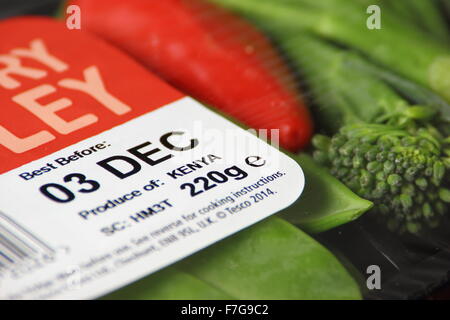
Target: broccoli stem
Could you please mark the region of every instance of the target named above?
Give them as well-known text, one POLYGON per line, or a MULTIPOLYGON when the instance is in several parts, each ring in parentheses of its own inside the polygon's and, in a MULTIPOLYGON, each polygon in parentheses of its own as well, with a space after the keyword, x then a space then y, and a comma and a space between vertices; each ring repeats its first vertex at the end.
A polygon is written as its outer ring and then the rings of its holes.
POLYGON ((439 40, 448 41, 449 37, 448 27, 443 15, 441 13, 439 0, 408 0, 407 3, 404 1, 380 0, 381 4, 392 10, 397 15, 406 18, 413 24, 417 24, 425 31, 439 40))
POLYGON ((268 31, 280 38, 291 36, 291 31, 298 32, 305 29, 317 34, 359 50, 379 63, 422 85, 427 86, 450 101, 450 51, 449 47, 436 41, 425 33, 421 32, 399 19, 388 10, 382 11, 382 30, 369 30, 366 26, 367 15, 365 6, 361 3, 356 1, 336 0, 222 0, 212 0, 243 14, 256 22, 268 31))
POLYGON ((323 121, 322 125, 332 132, 336 132, 343 125, 355 122, 373 122, 382 115, 398 114, 407 108, 407 102, 393 89, 376 77, 369 76, 365 70, 353 69, 354 65, 370 67, 367 62, 354 52, 337 48, 311 35, 303 33, 294 36, 278 44, 302 73, 307 80, 311 91, 319 107, 315 113, 323 121))
MULTIPOLYGON (((398 75, 384 68, 381 68, 362 59, 354 60, 349 63, 350 67, 355 68, 369 75, 371 75, 385 82, 394 88, 403 95, 408 97, 408 99, 417 104, 426 105, 440 113, 440 119, 448 125, 450 122, 450 104, 440 96, 428 89, 398 75)), ((447 129, 446 132, 450 132, 447 129)))

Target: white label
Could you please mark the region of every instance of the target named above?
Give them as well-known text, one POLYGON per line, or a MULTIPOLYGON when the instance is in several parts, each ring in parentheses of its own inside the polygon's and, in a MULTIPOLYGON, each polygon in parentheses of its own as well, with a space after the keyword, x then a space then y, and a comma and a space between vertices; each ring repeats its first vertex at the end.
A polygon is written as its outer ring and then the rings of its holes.
POLYGON ((297 163, 268 144, 188 98, 184 98, 178 101, 45 157, 8 172, 0 176, 0 295, 1 299, 87 299, 96 298, 122 287, 200 250, 289 206, 300 196, 304 186, 304 174, 297 163))

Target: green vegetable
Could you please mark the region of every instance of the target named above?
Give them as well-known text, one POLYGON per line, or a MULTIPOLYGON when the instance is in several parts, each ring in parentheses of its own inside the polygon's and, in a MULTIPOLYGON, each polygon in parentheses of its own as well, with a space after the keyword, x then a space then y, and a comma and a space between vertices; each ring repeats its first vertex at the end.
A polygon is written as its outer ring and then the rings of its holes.
POLYGON ((302 166, 305 176, 306 186, 302 195, 298 201, 293 205, 279 213, 279 216, 296 225, 302 229, 310 233, 316 233, 324 231, 349 222, 357 218, 372 207, 372 203, 357 196, 349 189, 335 178, 328 173, 326 169, 320 166, 316 163, 306 154, 301 154, 298 156, 292 156, 302 166))
POLYGON ((368 16, 366 12, 367 7, 359 1, 333 0, 212 0, 242 13, 256 22, 279 39, 285 38, 293 32, 297 33, 301 30, 307 30, 340 43, 359 50, 377 62, 422 85, 432 89, 450 101, 450 49, 444 42, 440 42, 417 29, 411 27, 410 23, 406 23, 389 10, 382 10, 382 30, 371 30, 366 27, 366 23, 368 16))
POLYGON ((293 64, 299 69, 306 78, 314 100, 319 107, 314 109, 315 115, 322 128, 326 128, 328 131, 335 132, 345 124, 358 121, 370 122, 386 114, 399 114, 405 110, 408 103, 386 84, 375 77, 368 76, 365 71, 369 67, 368 63, 353 51, 340 50, 319 40, 313 35, 299 33, 279 41, 279 45, 291 59, 293 64))
POLYGON ((195 299, 199 298, 236 299, 360 299, 360 293, 357 284, 333 255, 318 243, 300 230, 279 218, 269 218, 176 264, 171 268, 150 276, 105 298, 126 299, 195 299))
MULTIPOLYGON (((394 73, 386 69, 375 66, 355 55, 350 59, 346 59, 345 65, 351 69, 356 69, 360 71, 355 73, 355 77, 360 73, 362 73, 365 80, 363 80, 364 83, 370 81, 367 75, 372 75, 375 79, 372 80, 374 86, 383 86, 379 93, 380 94, 388 94, 394 97, 392 99, 397 99, 398 103, 405 106, 407 104, 390 86, 392 86, 395 90, 408 97, 409 100, 421 105, 427 106, 428 111, 423 109, 421 110, 432 114, 435 112, 439 112, 440 118, 445 126, 440 126, 439 130, 448 135, 450 134, 450 126, 447 125, 450 121, 450 104, 448 103, 438 95, 428 89, 421 86, 411 81, 401 77, 394 73)), ((343 55, 350 55, 348 51, 343 55)))
MULTIPOLYGON (((426 32, 431 35, 436 37, 437 40, 448 41, 449 39, 449 31, 444 17, 441 12, 442 8, 440 6, 439 0, 408 0, 407 2, 403 1, 382 0, 378 1, 382 7, 382 10, 391 10, 392 13, 399 17, 406 18, 411 25, 417 25, 426 32)), ((372 0, 371 5, 375 2, 372 0)))
MULTIPOLYGON (((395 16, 396 20, 401 20, 401 24, 407 26, 411 29, 417 29, 428 34, 429 36, 433 36, 438 41, 448 41, 449 33, 447 24, 445 20, 445 15, 442 11, 444 7, 440 0, 402 0, 398 1, 386 0, 354 0, 366 8, 372 5, 378 5, 381 10, 381 16, 385 12, 389 12, 389 15, 395 16)), ((449 2, 446 0, 441 0, 444 2, 449 2)))
POLYGON ((340 49, 313 36, 299 34, 291 39, 280 42, 281 46, 302 71, 319 105, 316 111, 320 118, 329 120, 325 125, 332 134, 338 131, 331 139, 325 136, 316 136, 313 140, 315 160, 329 168, 331 173, 338 178, 359 195, 375 203, 375 210, 388 225, 391 230, 417 232, 424 226, 434 227, 438 225, 441 217, 448 212, 448 202, 445 195, 448 187, 449 151, 449 140, 439 128, 449 128, 448 122, 438 113, 449 105, 427 106, 411 106, 381 79, 365 71, 373 69, 368 63, 355 53, 340 49))
MULTIPOLYGON (((441 157, 440 144, 436 144, 435 139, 428 137, 428 133, 413 135, 406 131, 393 126, 381 125, 356 124, 344 126, 332 139, 328 139, 327 147, 321 140, 321 145, 315 144, 321 155, 320 161, 331 169, 331 173, 342 181, 359 195, 374 202, 379 213, 385 216, 390 229, 415 233, 419 231, 422 226, 436 227, 447 212, 450 202, 446 196, 449 190, 445 188, 443 179, 446 172, 446 167, 441 157)), ((314 139, 326 140, 326 136, 319 136, 314 139)))

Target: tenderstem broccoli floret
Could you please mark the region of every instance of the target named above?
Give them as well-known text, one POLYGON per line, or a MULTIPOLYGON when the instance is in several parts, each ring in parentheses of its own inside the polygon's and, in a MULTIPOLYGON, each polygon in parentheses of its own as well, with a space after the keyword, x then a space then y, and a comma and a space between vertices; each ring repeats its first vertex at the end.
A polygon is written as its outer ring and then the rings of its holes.
POLYGON ((395 231, 416 233, 424 227, 435 227, 439 225, 440 220, 448 211, 450 207, 450 190, 444 185, 449 182, 450 161, 443 152, 445 142, 440 141, 424 128, 418 130, 414 133, 392 126, 381 124, 355 124, 345 126, 331 138, 323 135, 316 135, 312 141, 315 148, 314 157, 317 161, 330 168, 331 173, 337 177, 358 194, 375 203, 374 210, 386 220, 390 229, 395 231))

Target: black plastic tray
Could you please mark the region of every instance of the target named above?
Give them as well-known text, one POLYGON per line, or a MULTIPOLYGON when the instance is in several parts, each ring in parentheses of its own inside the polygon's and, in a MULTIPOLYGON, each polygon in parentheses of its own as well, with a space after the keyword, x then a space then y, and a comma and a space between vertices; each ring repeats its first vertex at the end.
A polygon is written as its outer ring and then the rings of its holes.
POLYGON ((389 232, 385 227, 374 222, 368 214, 353 222, 320 234, 315 237, 332 251, 337 253, 349 261, 363 279, 368 278, 367 267, 371 265, 376 265, 380 267, 381 275, 381 289, 368 290, 362 280, 362 287, 365 297, 369 299, 419 299, 424 298, 449 282, 450 266, 450 221, 445 221, 439 228, 427 231, 417 235, 399 235, 389 232))

